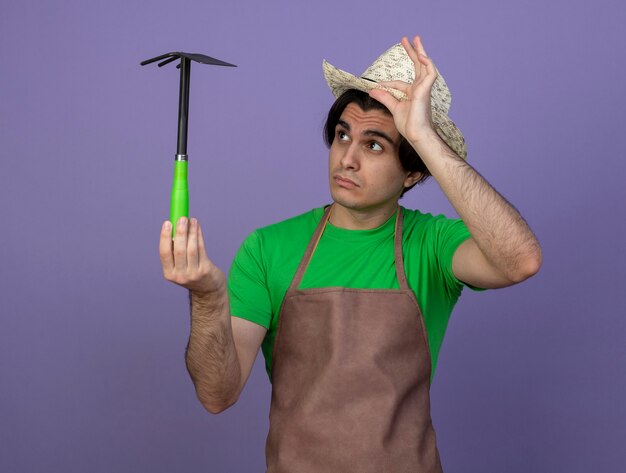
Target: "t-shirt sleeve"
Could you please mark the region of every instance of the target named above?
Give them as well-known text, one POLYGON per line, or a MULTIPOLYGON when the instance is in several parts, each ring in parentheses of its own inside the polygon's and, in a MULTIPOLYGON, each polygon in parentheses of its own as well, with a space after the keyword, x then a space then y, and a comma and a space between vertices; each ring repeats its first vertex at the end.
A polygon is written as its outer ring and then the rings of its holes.
POLYGON ((259 231, 255 231, 244 240, 235 257, 228 276, 228 287, 231 311, 231 315, 259 324, 269 330, 272 315, 271 302, 267 284, 267 273, 263 258, 262 241, 259 231))
POLYGON ((452 262, 454 254, 461 243, 472 236, 469 231, 461 219, 453 219, 441 218, 436 221, 437 233, 437 252, 439 260, 440 269, 445 280, 446 285, 450 291, 460 293, 463 286, 469 287, 471 290, 480 291, 484 289, 470 285, 458 279, 454 274, 452 267, 452 262))

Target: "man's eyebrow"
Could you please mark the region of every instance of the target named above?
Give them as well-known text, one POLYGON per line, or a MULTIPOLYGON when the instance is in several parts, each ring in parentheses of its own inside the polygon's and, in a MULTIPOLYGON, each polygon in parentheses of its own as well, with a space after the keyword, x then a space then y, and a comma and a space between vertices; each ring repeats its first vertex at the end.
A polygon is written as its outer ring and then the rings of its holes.
POLYGON ((348 131, 350 131, 350 125, 346 122, 340 119, 339 119, 337 123, 339 125, 346 129, 348 131))
POLYGON ((362 135, 371 136, 376 136, 381 138, 385 140, 394 147, 396 144, 392 139, 390 136, 385 133, 378 130, 365 130, 362 135))
MULTIPOLYGON (((368 129, 370 130, 365 130, 362 134, 366 136, 374 136, 379 137, 385 140, 394 147, 396 144, 392 138, 387 134, 379 130, 373 129, 368 129)), ((339 119, 336 124, 344 128, 348 131, 350 131, 350 125, 343 120, 339 119)))

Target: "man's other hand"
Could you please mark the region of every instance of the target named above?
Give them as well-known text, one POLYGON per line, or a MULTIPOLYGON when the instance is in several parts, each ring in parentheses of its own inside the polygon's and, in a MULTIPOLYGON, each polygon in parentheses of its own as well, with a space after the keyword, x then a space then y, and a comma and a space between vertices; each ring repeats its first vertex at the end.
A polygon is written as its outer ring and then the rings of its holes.
POLYGON ((176 231, 173 241, 171 236, 172 232, 171 223, 167 221, 163 223, 160 236, 159 249, 160 258, 165 279, 184 287, 198 295, 209 295, 213 293, 223 293, 226 289, 226 278, 222 271, 211 262, 207 256, 202 231, 198 219, 181 217, 176 227, 176 231))

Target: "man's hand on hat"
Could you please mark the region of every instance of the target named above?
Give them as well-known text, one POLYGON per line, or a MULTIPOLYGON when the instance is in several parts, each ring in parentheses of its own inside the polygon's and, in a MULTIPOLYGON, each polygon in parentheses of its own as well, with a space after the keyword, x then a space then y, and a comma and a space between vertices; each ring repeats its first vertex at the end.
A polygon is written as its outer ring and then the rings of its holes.
POLYGON ((369 92, 370 96, 384 105, 389 109, 393 116, 396 127, 401 134, 410 142, 415 145, 426 136, 437 136, 431 117, 431 89, 437 77, 437 71, 432 60, 427 55, 419 36, 414 36, 412 45, 406 37, 402 37, 401 44, 415 65, 415 79, 413 83, 409 83, 401 81, 382 81, 378 84, 401 91, 408 96, 406 100, 400 101, 387 91, 380 89, 374 89, 369 92))

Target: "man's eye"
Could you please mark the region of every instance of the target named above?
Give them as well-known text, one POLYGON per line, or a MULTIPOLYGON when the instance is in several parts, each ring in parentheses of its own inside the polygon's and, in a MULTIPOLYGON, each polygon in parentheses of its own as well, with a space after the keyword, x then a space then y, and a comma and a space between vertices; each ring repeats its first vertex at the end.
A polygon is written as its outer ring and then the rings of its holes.
POLYGON ((342 141, 347 141, 348 139, 348 138, 347 134, 343 131, 339 130, 337 133, 337 137, 342 141))
POLYGON ((369 145, 370 149, 374 151, 382 151, 383 149, 381 145, 379 143, 375 142, 371 142, 369 145))

